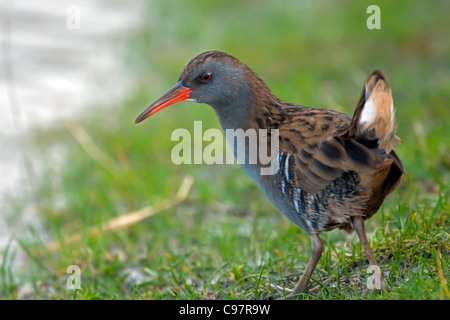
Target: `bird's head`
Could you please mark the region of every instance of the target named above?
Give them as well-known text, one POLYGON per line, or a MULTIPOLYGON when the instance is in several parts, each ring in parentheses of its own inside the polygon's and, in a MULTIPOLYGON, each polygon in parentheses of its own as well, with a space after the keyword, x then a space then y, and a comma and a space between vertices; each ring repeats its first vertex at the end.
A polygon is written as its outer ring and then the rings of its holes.
POLYGON ((218 113, 230 113, 238 111, 233 109, 239 108, 241 109, 249 106, 254 95, 254 91, 251 87, 253 83, 259 86, 263 86, 266 91, 270 92, 261 79, 247 66, 229 54, 219 51, 208 51, 200 54, 193 58, 186 64, 181 73, 178 82, 165 94, 144 110, 138 117, 134 123, 138 123, 166 107, 180 101, 187 101, 210 104, 218 113))

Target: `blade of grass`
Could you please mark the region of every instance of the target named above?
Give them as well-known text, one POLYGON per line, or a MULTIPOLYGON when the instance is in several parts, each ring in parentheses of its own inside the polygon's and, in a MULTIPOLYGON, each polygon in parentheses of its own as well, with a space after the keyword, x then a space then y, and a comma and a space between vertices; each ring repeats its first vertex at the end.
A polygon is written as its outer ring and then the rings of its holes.
MULTIPOLYGON (((149 217, 155 214, 168 209, 179 204, 180 203, 185 200, 193 184, 193 180, 191 176, 185 176, 177 193, 174 199, 165 199, 160 202, 157 207, 148 206, 139 210, 127 213, 115 218, 108 220, 99 227, 95 226, 91 227, 88 232, 89 235, 98 235, 105 231, 109 231, 126 227, 132 225, 149 217)), ((60 249, 63 244, 68 244, 80 240, 83 236, 83 232, 78 232, 67 237, 62 243, 59 241, 53 241, 47 244, 46 248, 51 251, 56 251, 60 249)))

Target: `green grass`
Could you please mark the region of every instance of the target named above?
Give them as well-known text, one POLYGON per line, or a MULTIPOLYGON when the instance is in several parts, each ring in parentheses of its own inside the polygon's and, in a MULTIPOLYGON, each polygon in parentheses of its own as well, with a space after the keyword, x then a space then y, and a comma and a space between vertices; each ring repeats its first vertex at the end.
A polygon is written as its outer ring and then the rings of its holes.
POLYGON ((43 167, 34 195, 11 200, 9 209, 10 223, 20 224, 31 197, 45 228, 30 228, 28 236, 11 238, 26 252, 28 265, 17 268, 15 251, 10 245, 1 254, 0 297, 8 299, 26 298, 45 299, 265 299, 275 294, 271 284, 292 288, 308 261, 311 253, 309 236, 281 215, 238 165, 174 165, 169 158, 175 143, 170 140, 172 131, 177 128, 192 130, 194 120, 203 120, 203 129, 220 127, 212 109, 204 105, 181 103, 161 112, 137 126, 132 122, 141 111, 173 85, 186 61, 204 50, 217 49, 229 52, 251 66, 269 85, 277 96, 287 101, 309 106, 326 107, 352 114, 365 78, 373 69, 381 68, 393 90, 401 146, 396 149, 407 170, 404 181, 366 225, 367 234, 391 290, 364 294, 368 263, 357 237, 337 230, 320 234, 325 244, 324 253, 315 271, 309 292, 299 297, 305 299, 450 299, 449 237, 450 233, 449 179, 450 129, 448 125, 450 94, 450 45, 447 1, 428 3, 416 1, 375 1, 381 8, 382 30, 369 30, 365 27, 367 2, 273 2, 264 6, 255 1, 189 2, 154 1, 148 5, 146 24, 128 40, 129 54, 121 58, 139 83, 126 100, 100 106, 88 117, 80 116, 63 125, 37 131, 32 153, 43 167), (112 219, 147 206, 157 207, 166 199, 173 200, 185 176, 193 177, 193 185, 184 201, 127 227, 91 234, 90 230, 112 219), (68 265, 78 265, 81 269, 81 290, 67 290, 68 265), (59 241, 61 247, 50 251, 45 246, 51 241, 59 241), (60 165, 54 165, 53 151, 57 153, 60 165), (67 242, 77 232, 80 239, 67 242), (79 134, 84 130, 88 139, 79 134))

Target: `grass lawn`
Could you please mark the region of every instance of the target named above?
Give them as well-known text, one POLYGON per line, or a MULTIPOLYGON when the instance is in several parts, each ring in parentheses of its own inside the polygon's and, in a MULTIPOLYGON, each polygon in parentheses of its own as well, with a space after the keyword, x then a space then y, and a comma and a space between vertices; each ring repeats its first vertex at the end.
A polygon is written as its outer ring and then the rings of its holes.
POLYGON ((175 83, 184 64, 198 53, 212 49, 223 50, 235 56, 255 70, 282 100, 313 107, 325 107, 352 114, 367 75, 374 69, 382 69, 392 89, 401 144, 396 150, 407 171, 404 181, 388 198, 375 216, 366 223, 368 237, 391 290, 365 294, 368 262, 356 235, 337 230, 321 234, 325 250, 314 273, 309 292, 301 295, 299 299, 450 299, 450 206, 448 202, 450 170, 450 43, 447 1, 357 1, 280 1, 276 2, 236 1, 217 2, 196 0, 187 2, 152 1, 148 3, 145 24, 128 38, 129 54, 117 58, 136 76, 137 84, 126 100, 100 105, 88 116, 80 115, 36 132, 32 158, 42 167, 34 193, 11 199, 7 212, 11 224, 20 224, 24 210, 32 201, 45 229, 30 228, 27 236, 13 238, 27 254, 29 264, 22 268, 16 268, 14 251, 10 245, 0 253, 0 297, 6 299, 30 298, 41 299, 265 299, 275 294, 272 285, 292 288, 310 258, 311 246, 309 235, 287 220, 264 196, 239 165, 174 165, 170 159, 172 149, 178 142, 170 140, 173 129, 184 128, 193 131, 194 120, 203 120, 203 130, 220 127, 211 107, 183 102, 166 109, 139 125, 133 123, 137 115, 175 83), (381 30, 369 30, 366 26, 368 4, 378 4, 381 9, 381 30), (66 269, 71 265, 79 266, 81 274, 81 289, 68 290, 66 269))

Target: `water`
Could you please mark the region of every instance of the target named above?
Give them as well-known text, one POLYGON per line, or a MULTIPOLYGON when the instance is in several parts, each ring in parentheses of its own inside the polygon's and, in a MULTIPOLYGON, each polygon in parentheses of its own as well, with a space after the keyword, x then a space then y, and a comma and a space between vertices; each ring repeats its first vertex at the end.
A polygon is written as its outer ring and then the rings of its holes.
MULTIPOLYGON (((84 112, 92 112, 92 107, 122 98, 132 84, 131 77, 123 67, 121 61, 125 46, 127 35, 140 26, 143 16, 144 1, 76 0, 0 0, 0 251, 4 249, 13 233, 19 236, 27 230, 30 223, 37 230, 42 229, 38 214, 33 209, 32 199, 21 216, 21 222, 10 225, 7 218, 7 200, 24 193, 32 194, 33 183, 32 178, 40 166, 28 153, 26 146, 32 139, 33 128, 52 125, 63 117, 68 117, 84 112)), ((11 247, 15 250, 20 251, 19 247, 13 242, 11 247)), ((20 252, 15 259, 20 260, 20 252)))

